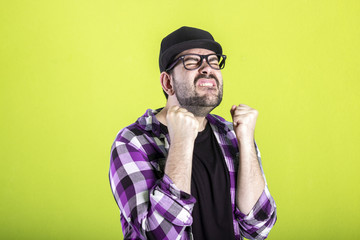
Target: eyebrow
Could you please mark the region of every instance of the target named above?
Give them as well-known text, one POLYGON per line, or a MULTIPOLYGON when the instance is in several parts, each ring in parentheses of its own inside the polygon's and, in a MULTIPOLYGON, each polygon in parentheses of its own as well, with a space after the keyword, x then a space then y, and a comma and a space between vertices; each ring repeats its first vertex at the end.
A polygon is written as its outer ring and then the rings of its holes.
POLYGON ((219 60, 218 56, 214 55, 215 56, 210 56, 212 57, 207 59, 210 61, 213 61, 214 60, 218 61, 219 60))
POLYGON ((201 57, 197 56, 198 58, 187 55, 186 57, 185 55, 185 60, 194 60, 198 61, 200 58, 201 57))

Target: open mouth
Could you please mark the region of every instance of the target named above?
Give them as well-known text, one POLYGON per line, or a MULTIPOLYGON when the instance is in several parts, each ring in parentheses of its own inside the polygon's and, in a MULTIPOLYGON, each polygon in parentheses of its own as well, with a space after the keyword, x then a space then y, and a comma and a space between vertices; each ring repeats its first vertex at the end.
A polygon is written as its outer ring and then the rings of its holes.
POLYGON ((199 79, 196 85, 200 87, 206 87, 210 88, 208 87, 212 88, 217 86, 215 80, 213 79, 199 79))
POLYGON ((211 83, 203 83, 198 86, 205 87, 211 87, 215 86, 211 83))

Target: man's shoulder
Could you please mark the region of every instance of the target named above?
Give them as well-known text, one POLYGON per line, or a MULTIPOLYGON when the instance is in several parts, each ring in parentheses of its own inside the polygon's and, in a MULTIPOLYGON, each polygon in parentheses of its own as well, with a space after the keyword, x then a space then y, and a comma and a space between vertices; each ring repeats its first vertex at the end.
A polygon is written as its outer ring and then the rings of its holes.
POLYGON ((136 141, 136 145, 141 145, 141 142, 143 142, 145 137, 146 138, 151 138, 159 134, 156 133, 159 131, 160 125, 157 121, 155 117, 156 110, 149 109, 133 123, 127 126, 120 130, 116 136, 115 140, 114 142, 118 144, 132 144, 136 141))
POLYGON ((132 139, 143 135, 145 134, 145 130, 139 126, 140 125, 136 122, 130 125, 125 127, 119 131, 115 139, 115 141, 120 142, 125 142, 123 143, 131 142, 132 139))

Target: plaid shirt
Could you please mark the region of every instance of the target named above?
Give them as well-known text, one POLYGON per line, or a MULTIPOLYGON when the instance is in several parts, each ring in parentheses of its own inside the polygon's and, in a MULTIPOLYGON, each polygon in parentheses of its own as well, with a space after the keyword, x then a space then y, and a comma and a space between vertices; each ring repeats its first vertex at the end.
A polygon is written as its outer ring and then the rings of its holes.
MULTIPOLYGON (((192 210, 196 201, 194 197, 178 189, 164 172, 165 165, 170 143, 169 135, 161 130, 160 124, 154 115, 159 111, 150 109, 133 124, 121 130, 118 134, 112 146, 110 169, 109 173, 110 183, 114 197, 120 209, 120 215, 124 239, 192 239, 191 227, 192 223, 192 210)), ((225 159, 230 179, 230 193, 233 212, 233 226, 236 239, 241 239, 245 237, 251 239, 265 239, 276 220, 276 206, 266 184, 264 191, 255 205, 248 215, 243 214, 236 206, 235 201, 237 170, 239 162, 238 145, 232 123, 226 121, 221 117, 209 114, 207 118, 215 135, 225 159)), ((255 143, 259 163, 261 167, 260 153, 255 143)))

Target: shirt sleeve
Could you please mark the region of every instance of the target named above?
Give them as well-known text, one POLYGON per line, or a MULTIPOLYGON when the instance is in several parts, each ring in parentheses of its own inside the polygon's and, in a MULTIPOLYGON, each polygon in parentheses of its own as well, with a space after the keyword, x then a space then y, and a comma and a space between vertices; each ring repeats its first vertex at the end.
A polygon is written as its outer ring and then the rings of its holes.
POLYGON ((148 160, 147 155, 140 149, 130 143, 115 142, 112 148, 110 170, 109 175, 111 188, 115 199, 120 209, 123 228, 123 232, 125 239, 180 239, 188 239, 188 228, 192 223, 192 209, 196 201, 194 197, 178 189, 166 174, 161 179, 156 175, 156 171, 148 160))
POLYGON ((245 237, 249 239, 254 239, 259 240, 266 239, 271 229, 275 223, 277 219, 277 215, 276 206, 275 202, 269 191, 266 180, 261 161, 261 155, 256 143, 254 143, 260 168, 265 182, 265 187, 261 195, 256 203, 250 212, 246 215, 240 211, 236 206, 235 209, 235 216, 240 226, 241 234, 245 237))
POLYGON ((267 238, 268 235, 272 227, 275 223, 277 218, 276 209, 276 205, 268 189, 266 184, 265 188, 260 197, 248 215, 244 215, 237 207, 235 211, 235 216, 240 226, 241 232, 243 236, 249 239, 257 239, 261 240, 267 238))

